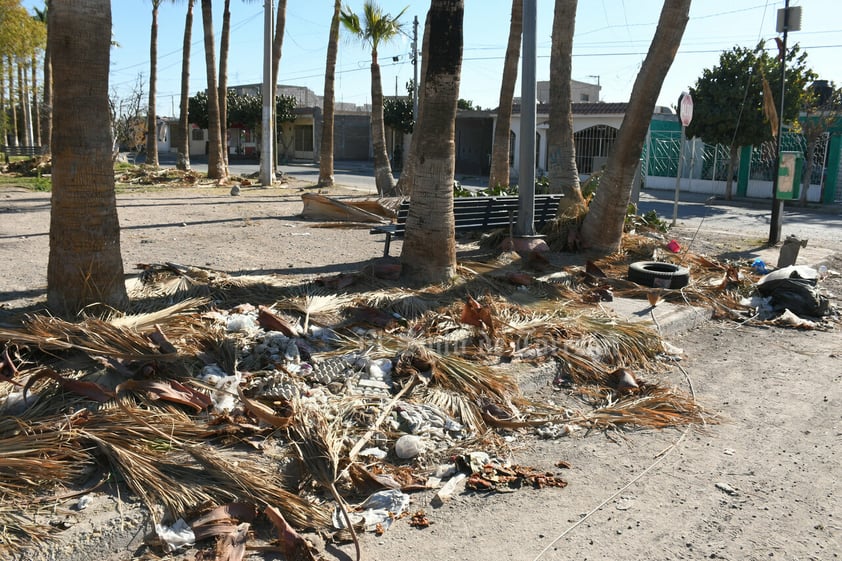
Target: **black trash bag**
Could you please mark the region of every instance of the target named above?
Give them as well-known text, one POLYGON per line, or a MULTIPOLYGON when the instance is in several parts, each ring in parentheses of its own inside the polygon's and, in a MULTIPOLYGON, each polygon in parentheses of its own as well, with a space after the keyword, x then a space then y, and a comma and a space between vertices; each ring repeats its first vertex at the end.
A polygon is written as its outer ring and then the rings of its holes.
POLYGON ((830 314, 829 300, 819 292, 816 279, 808 279, 802 278, 795 273, 791 278, 778 278, 757 284, 757 292, 764 297, 771 297, 771 305, 775 313, 781 313, 786 309, 800 317, 820 317, 830 314))

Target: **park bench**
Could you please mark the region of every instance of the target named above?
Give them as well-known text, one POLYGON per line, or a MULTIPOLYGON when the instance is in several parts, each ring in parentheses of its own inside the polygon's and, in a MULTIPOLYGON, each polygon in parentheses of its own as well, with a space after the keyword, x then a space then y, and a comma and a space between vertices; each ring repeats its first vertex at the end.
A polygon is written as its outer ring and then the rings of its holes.
MULTIPOLYGON (((455 233, 473 231, 485 231, 509 227, 517 221, 518 203, 518 196, 485 196, 481 197, 459 197, 454 199, 455 233)), ((410 201, 406 200, 401 203, 394 223, 375 226, 370 230, 370 234, 385 234, 384 256, 388 256, 392 238, 404 238, 410 201)), ((535 195, 534 214, 534 226, 539 229, 557 216, 559 201, 563 195, 557 194, 535 195)))
POLYGON ((0 148, 0 152, 3 152, 7 164, 10 156, 27 156, 32 157, 43 153, 43 146, 37 146, 23 145, 13 146, 5 145, 0 148))

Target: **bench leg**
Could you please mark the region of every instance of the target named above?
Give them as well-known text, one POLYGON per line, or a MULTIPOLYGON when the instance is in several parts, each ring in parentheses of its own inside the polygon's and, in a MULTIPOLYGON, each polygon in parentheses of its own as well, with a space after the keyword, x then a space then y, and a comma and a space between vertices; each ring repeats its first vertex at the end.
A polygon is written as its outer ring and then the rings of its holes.
POLYGON ((384 257, 388 257, 389 256, 390 248, 391 236, 392 236, 390 232, 386 232, 386 238, 384 246, 384 257))

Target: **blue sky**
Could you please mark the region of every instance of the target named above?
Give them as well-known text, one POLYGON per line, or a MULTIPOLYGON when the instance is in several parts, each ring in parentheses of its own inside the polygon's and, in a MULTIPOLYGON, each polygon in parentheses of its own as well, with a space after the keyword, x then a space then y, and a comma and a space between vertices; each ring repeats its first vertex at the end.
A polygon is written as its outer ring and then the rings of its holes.
MULTIPOLYGON (((573 79, 601 83, 603 102, 626 101, 655 30, 662 3, 658 0, 579 0, 574 42, 573 79)), ((719 53, 736 45, 753 47, 758 41, 775 37, 776 13, 784 1, 740 0, 694 0, 682 45, 662 89, 659 104, 674 106, 680 93, 694 83, 702 71, 717 64, 719 53)), ((460 96, 486 108, 496 106, 510 18, 510 2, 503 0, 466 0, 464 57, 460 96)), ((306 86, 322 95, 327 35, 333 4, 331 0, 288 0, 286 33, 278 83, 306 86)), ((130 92, 140 74, 148 78, 151 0, 113 0, 113 36, 120 46, 111 51, 111 87, 121 93, 130 92)), ((838 0, 791 0, 790 6, 802 6, 802 31, 789 33, 789 44, 799 43, 808 53, 808 63, 821 77, 842 85, 842 25, 838 0)), ((232 34, 229 61, 229 84, 261 82, 262 78, 263 0, 231 0, 232 34)), ((164 116, 178 113, 181 55, 186 1, 165 1, 159 11, 158 80, 158 112, 164 116)), ((359 104, 370 102, 369 53, 349 38, 341 38, 336 85, 337 100, 359 104)), ((412 78, 411 42, 407 35, 380 48, 384 92, 405 92, 405 83, 412 78)), ((553 4, 550 0, 538 0, 538 79, 547 81, 553 4)), ((195 3, 190 89, 191 95, 206 88, 200 0, 195 3)), ((412 35, 412 18, 417 15, 422 27, 429 1, 381 0, 382 9, 395 14, 408 5, 404 17, 407 34, 412 35)), ((214 24, 218 46, 223 1, 214 0, 214 24)), ((349 0, 348 5, 359 12, 364 0, 349 0)), ((23 0, 25 7, 42 6, 42 0, 23 0)))

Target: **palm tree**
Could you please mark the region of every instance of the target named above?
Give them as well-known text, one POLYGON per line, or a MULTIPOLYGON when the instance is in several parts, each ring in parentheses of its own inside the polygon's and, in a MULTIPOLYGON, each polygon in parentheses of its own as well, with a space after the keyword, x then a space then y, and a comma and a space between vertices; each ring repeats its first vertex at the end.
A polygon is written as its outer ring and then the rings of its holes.
POLYGON ((111 35, 101 31, 111 29, 111 2, 107 0, 76 0, 72 2, 56 2, 51 6, 48 26, 54 50, 52 54, 55 89, 50 240, 47 280, 47 303, 54 312, 62 315, 75 314, 93 303, 121 311, 127 307, 128 299, 124 281, 113 169, 108 87, 111 35), (79 80, 79 61, 85 61, 85 80, 79 80))
POLYGON ((15 91, 14 70, 14 66, 13 57, 10 55, 6 57, 6 66, 8 81, 8 98, 10 109, 10 114, 9 121, 11 126, 11 130, 9 135, 9 144, 12 146, 17 146, 19 137, 17 124, 18 122, 16 104, 14 98, 15 91))
POLYGON ((193 13, 195 0, 188 0, 187 12, 185 19, 185 28, 183 40, 182 65, 180 99, 179 125, 180 133, 176 168, 185 171, 190 170, 190 136, 191 130, 188 116, 189 102, 189 88, 190 56, 192 37, 193 13))
POLYGON ((222 140, 223 148, 222 154, 223 164, 227 170, 229 153, 228 144, 228 135, 227 74, 227 67, 230 39, 230 0, 224 0, 223 15, 223 21, 221 33, 220 48, 218 95, 220 136, 222 140))
POLYGON ((320 167, 318 187, 330 187, 334 185, 334 117, 335 99, 334 83, 338 46, 341 0, 334 0, 334 10, 331 22, 327 52, 323 100, 323 115, 320 153, 320 167))
POLYGON ((499 185, 508 186, 510 179, 510 136, 513 99, 519 61, 522 31, 523 0, 513 0, 508 42, 505 57, 494 134, 489 180, 489 187, 493 188, 499 185))
POLYGON ((150 67, 147 121, 146 154, 145 164, 158 168, 157 131, 156 100, 157 74, 157 46, 158 24, 158 13, 159 7, 163 0, 151 0, 152 6, 152 19, 150 35, 150 67))
POLYGON ((549 112, 548 152, 550 191, 565 194, 559 206, 559 212, 563 214, 571 211, 580 212, 584 210, 584 201, 581 191, 575 155, 571 94, 572 48, 577 4, 577 0, 556 0, 552 33, 549 94, 551 102, 549 112))
POLYGON ((381 196, 391 195, 395 189, 395 181, 393 177, 386 145, 383 112, 383 96, 378 54, 379 46, 395 38, 401 31, 401 25, 398 20, 403 15, 407 7, 395 16, 383 12, 379 6, 371 1, 366 1, 363 8, 363 20, 346 6, 341 10, 340 21, 347 30, 371 48, 371 100, 372 104, 371 117, 371 128, 374 158, 376 187, 381 196))
MULTIPOLYGON (((49 34, 47 34, 44 50, 43 73, 43 101, 41 107, 41 116, 40 135, 39 142, 45 154, 49 154, 52 130, 52 79, 51 56, 51 40, 49 34)), ((44 10, 35 9, 38 19, 44 23, 45 27, 48 25, 49 11, 53 0, 45 0, 44 10)))
POLYGON ((690 0, 665 0, 657 28, 648 52, 635 81, 625 117, 618 133, 613 153, 609 159, 598 189, 582 225, 581 236, 584 245, 599 253, 609 254, 618 250, 621 244, 624 219, 630 196, 633 178, 642 150, 643 144, 662 84, 678 50, 689 16, 690 0))
POLYGON ((416 165, 412 201, 406 223, 406 234, 401 256, 402 276, 415 282, 430 283, 445 282, 456 274, 455 231, 453 212, 453 181, 455 170, 455 122, 459 91, 463 43, 462 30, 464 7, 463 0, 432 0, 429 15, 429 44, 437 47, 424 52, 424 57, 429 59, 424 80, 424 88, 422 118, 417 125, 412 150, 416 152, 416 165))
MULTIPOLYGON (((272 48, 272 86, 273 96, 276 96, 280 62, 282 55, 283 40, 285 32, 286 12, 287 0, 278 0, 278 3, 275 26, 275 31, 272 48)), ((276 140, 278 134, 275 128, 277 121, 277 115, 275 115, 275 122, 272 123, 273 129, 272 139, 276 140)), ((276 171, 278 159, 278 151, 274 149, 275 160, 273 163, 273 171, 276 171)))
MULTIPOLYGON (((37 61, 38 51, 34 50, 31 55, 31 77, 33 97, 33 103, 35 114, 34 118, 35 134, 34 143, 43 146, 45 143, 43 138, 42 127, 41 104, 38 100, 37 61)), ((43 42, 45 66, 47 59, 46 44, 47 8, 45 4, 44 10, 33 8, 34 12, 32 19, 43 32, 44 39, 43 42)))
POLYGON ((202 11, 207 83, 208 113, 208 132, 209 136, 208 149, 208 178, 223 181, 227 180, 227 171, 225 166, 223 153, 224 149, 221 133, 219 105, 214 44, 214 37, 212 15, 212 0, 201 0, 202 11))

